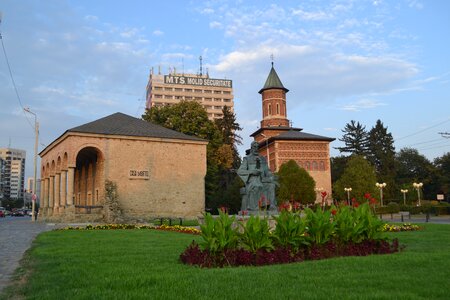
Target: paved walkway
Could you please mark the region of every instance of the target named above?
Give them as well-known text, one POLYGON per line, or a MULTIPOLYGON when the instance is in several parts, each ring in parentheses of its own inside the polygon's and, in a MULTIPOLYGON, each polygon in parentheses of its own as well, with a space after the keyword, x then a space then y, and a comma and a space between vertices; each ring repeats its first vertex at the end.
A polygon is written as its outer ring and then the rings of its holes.
POLYGON ((11 277, 16 269, 19 265, 19 262, 25 252, 30 246, 35 237, 41 232, 54 229, 54 226, 39 222, 31 222, 31 217, 6 217, 4 218, 0 218, 0 293, 10 282, 11 277))

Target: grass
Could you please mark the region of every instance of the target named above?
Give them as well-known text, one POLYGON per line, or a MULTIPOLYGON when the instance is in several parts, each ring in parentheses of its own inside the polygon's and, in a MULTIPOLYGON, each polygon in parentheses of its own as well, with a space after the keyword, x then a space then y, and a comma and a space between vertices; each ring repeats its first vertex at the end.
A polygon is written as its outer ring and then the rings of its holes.
POLYGON ((212 269, 202 269, 181 264, 178 259, 179 255, 192 240, 201 237, 177 233, 148 230, 86 231, 53 231, 40 234, 24 258, 22 270, 32 270, 24 274, 19 272, 19 277, 14 285, 8 288, 2 298, 59 299, 242 299, 250 297, 259 299, 447 299, 450 292, 450 225, 426 224, 424 231, 389 233, 390 237, 397 237, 408 247, 401 253, 363 257, 347 257, 285 265, 212 269))

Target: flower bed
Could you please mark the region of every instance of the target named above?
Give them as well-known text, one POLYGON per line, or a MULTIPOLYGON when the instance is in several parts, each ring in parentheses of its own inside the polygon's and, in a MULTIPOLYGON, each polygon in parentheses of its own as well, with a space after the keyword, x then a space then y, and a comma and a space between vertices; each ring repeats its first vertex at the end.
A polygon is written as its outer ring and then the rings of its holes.
POLYGON ((383 229, 384 232, 391 232, 410 231, 414 231, 421 230, 421 227, 417 225, 409 223, 405 223, 401 225, 397 225, 389 224, 385 223, 387 224, 384 224, 383 229))
POLYGON ((337 208, 333 206, 329 211, 305 209, 305 217, 300 217, 299 213, 283 210, 278 217, 274 217, 276 224, 274 229, 270 231, 268 219, 257 216, 251 216, 244 222, 238 221, 239 227, 235 225, 235 217, 220 211, 219 218, 214 218, 209 214, 205 214, 205 223, 201 227, 202 240, 198 244, 194 242, 179 256, 183 263, 205 267, 215 267, 249 265, 261 265, 287 263, 309 260, 313 260, 339 256, 362 256, 374 254, 386 254, 400 251, 403 247, 399 246, 398 240, 388 241, 383 233, 384 223, 373 214, 368 204, 364 204, 357 207, 342 206, 337 208))
POLYGON ((149 229, 169 231, 173 231, 183 233, 194 234, 198 235, 201 231, 195 228, 190 227, 186 227, 178 225, 170 226, 166 225, 156 226, 151 225, 125 224, 109 224, 93 225, 89 224, 85 226, 70 226, 57 230, 108 230, 131 229, 149 229))

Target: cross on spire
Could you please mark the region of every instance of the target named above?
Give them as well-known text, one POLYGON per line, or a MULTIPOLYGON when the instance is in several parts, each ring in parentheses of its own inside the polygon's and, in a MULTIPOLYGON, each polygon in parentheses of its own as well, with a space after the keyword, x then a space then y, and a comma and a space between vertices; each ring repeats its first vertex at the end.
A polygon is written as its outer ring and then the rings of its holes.
POLYGON ((273 68, 274 61, 274 57, 273 52, 270 57, 271 59, 271 63, 273 68))

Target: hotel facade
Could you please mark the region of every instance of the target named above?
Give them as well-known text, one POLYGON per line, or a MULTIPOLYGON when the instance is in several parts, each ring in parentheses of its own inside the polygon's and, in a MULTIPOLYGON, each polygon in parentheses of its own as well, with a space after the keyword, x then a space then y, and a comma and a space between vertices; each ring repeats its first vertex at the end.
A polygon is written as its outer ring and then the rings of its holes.
POLYGON ((222 108, 227 107, 234 112, 234 98, 233 93, 232 80, 226 79, 216 79, 210 78, 208 74, 204 75, 188 74, 182 74, 174 72, 166 75, 158 74, 153 74, 153 68, 150 74, 146 90, 146 108, 157 107, 167 105, 172 105, 178 103, 183 100, 190 101, 195 101, 201 104, 206 110, 210 120, 218 119, 223 117, 222 108))

